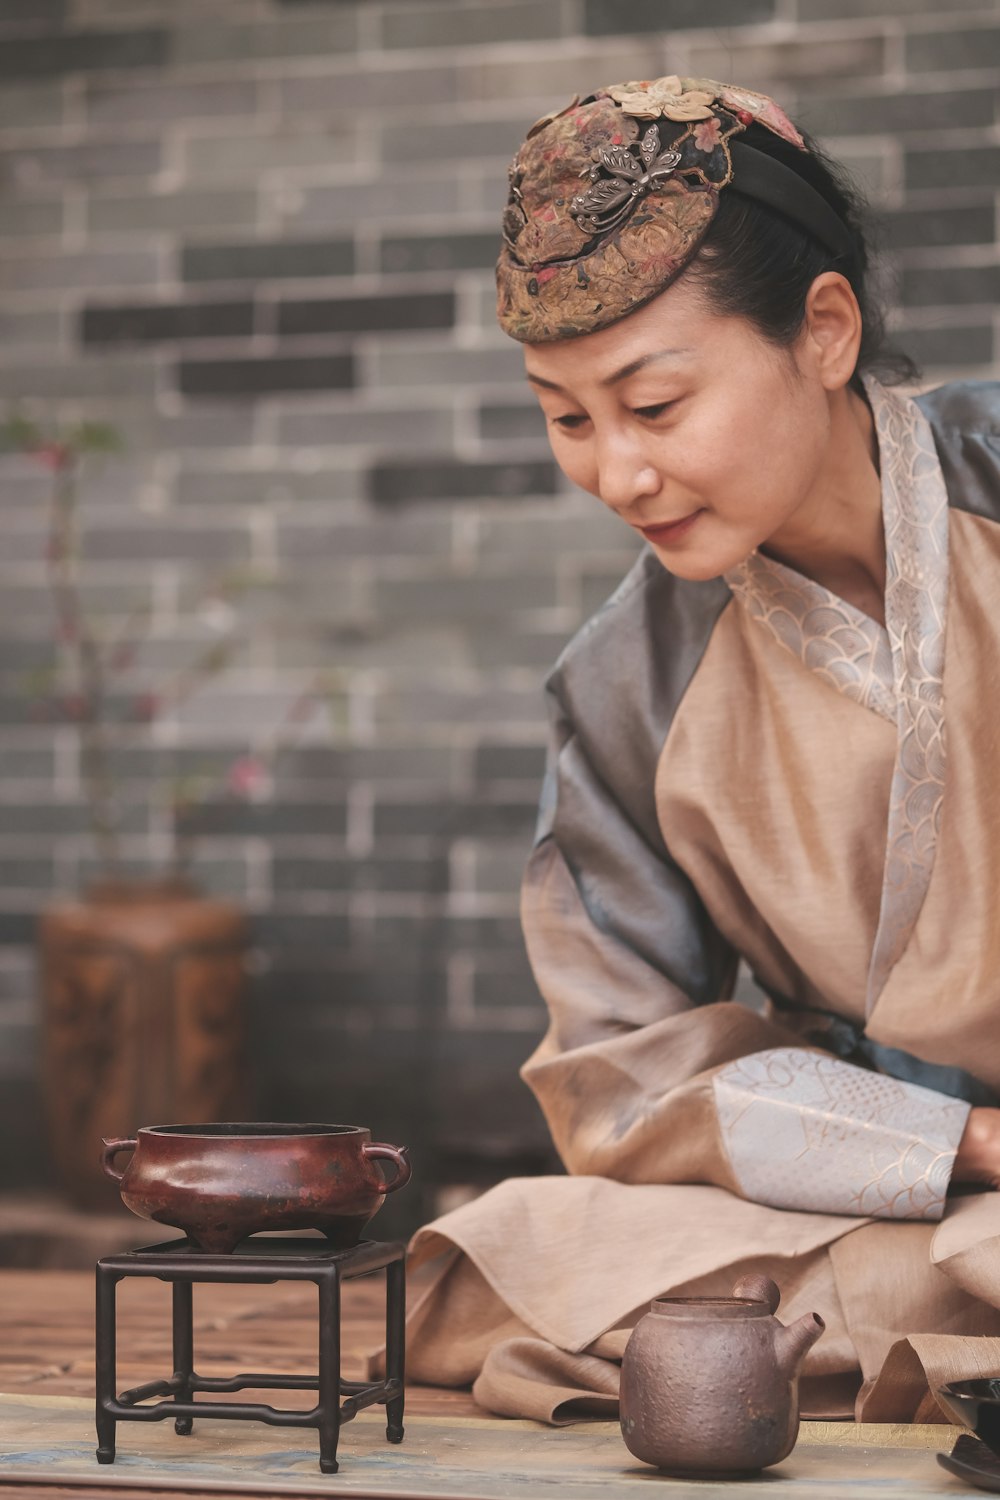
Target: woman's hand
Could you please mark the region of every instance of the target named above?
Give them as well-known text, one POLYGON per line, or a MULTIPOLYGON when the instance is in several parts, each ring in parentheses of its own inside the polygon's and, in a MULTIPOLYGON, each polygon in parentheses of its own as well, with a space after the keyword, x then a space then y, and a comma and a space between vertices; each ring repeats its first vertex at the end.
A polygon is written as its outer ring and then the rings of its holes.
POLYGON ((1000 1188, 1000 1108, 974 1107, 970 1111, 964 1133, 959 1146, 952 1177, 954 1182, 974 1182, 987 1184, 995 1189, 1000 1188))

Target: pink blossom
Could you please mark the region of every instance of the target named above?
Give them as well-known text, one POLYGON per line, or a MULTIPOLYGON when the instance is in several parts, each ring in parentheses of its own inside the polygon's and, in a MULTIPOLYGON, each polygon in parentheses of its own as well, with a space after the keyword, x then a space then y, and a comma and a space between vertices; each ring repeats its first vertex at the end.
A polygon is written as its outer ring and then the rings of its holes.
POLYGON ((710 152, 720 143, 720 123, 714 115, 711 119, 700 121, 696 126, 693 133, 694 142, 699 151, 710 152))
POLYGON ((234 761, 229 767, 226 778, 226 784, 230 792, 237 797, 251 801, 264 799, 269 795, 271 784, 270 775, 266 764, 258 758, 251 756, 244 756, 234 761))
POLYGON ((154 693, 144 693, 135 698, 132 705, 133 718, 139 722, 151 722, 158 716, 161 706, 161 699, 154 693))
POLYGON ((70 451, 64 444, 52 443, 33 449, 33 455, 37 461, 50 471, 57 472, 70 467, 72 460, 72 455, 70 451))

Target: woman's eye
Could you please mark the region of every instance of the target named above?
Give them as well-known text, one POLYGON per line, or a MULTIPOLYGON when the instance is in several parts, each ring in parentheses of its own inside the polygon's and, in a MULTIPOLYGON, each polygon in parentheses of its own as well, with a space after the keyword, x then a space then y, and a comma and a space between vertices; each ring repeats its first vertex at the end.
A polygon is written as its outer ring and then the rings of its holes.
POLYGON ((636 414, 647 419, 654 419, 662 414, 673 404, 668 401, 651 406, 636 409, 636 414))
POLYGON ((554 425, 566 430, 574 430, 583 425, 587 420, 586 416, 578 415, 566 415, 562 416, 554 417, 551 420, 554 425))

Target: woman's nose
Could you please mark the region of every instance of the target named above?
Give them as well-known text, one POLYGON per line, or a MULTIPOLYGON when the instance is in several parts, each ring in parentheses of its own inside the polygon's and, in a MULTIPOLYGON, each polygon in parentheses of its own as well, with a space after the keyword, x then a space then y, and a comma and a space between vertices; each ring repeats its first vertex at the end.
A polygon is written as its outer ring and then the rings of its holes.
POLYGON ((629 434, 617 434, 604 439, 598 446, 598 492, 602 501, 612 509, 625 516, 638 500, 657 494, 660 488, 660 476, 639 441, 629 434))

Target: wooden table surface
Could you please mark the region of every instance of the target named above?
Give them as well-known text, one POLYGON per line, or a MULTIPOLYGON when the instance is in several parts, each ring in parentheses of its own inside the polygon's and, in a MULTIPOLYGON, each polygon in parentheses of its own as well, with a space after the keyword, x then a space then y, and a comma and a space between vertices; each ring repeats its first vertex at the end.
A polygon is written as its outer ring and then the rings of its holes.
MULTIPOLYGON (((0 1270, 0 1392, 87 1396, 94 1395, 94 1279, 88 1272, 0 1270)), ((242 1370, 316 1373, 316 1289, 281 1282, 270 1286, 194 1286, 195 1358, 199 1374, 232 1375, 242 1370)), ((170 1374, 170 1289, 165 1283, 135 1277, 118 1285, 118 1390, 170 1374)), ((362 1378, 364 1352, 380 1345, 384 1318, 382 1279, 377 1277, 345 1283, 343 1290, 342 1356, 344 1378, 362 1378)), ((417 1415, 484 1415, 467 1392, 407 1387, 407 1413, 417 1415)), ((150 1499, 151 1491, 96 1484, 92 1486, 32 1485, 40 1500, 150 1499)), ((312 1406, 314 1393, 288 1391, 280 1398, 290 1406, 312 1406)), ((184 1496, 209 1498, 205 1491, 183 1490, 184 1496)))

